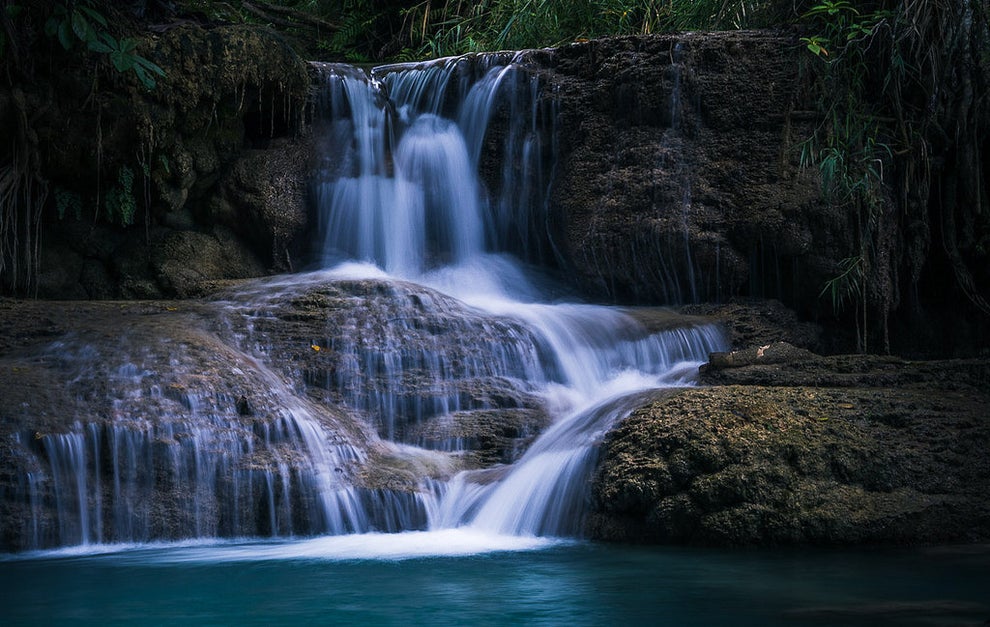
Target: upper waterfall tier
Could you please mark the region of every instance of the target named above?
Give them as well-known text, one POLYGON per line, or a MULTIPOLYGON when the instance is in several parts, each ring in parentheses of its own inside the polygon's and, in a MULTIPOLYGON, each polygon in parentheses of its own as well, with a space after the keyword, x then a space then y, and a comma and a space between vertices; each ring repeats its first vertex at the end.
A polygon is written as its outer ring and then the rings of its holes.
POLYGON ((463 262, 482 252, 505 251, 536 260, 545 255, 549 239, 543 219, 552 153, 553 106, 541 88, 539 77, 517 59, 503 54, 452 58, 433 63, 376 68, 370 76, 351 67, 327 64, 319 65, 325 84, 320 100, 323 156, 315 187, 325 264, 348 257, 373 262, 395 276, 414 277, 441 265, 463 262), (494 115, 499 114, 499 137, 489 141, 488 131, 494 115))

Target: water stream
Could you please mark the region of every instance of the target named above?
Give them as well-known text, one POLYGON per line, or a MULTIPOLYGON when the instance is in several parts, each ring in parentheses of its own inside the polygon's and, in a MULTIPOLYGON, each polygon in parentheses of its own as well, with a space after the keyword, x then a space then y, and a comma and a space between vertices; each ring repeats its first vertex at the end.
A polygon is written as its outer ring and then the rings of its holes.
POLYGON ((211 304, 220 324, 204 341, 230 365, 226 391, 217 391, 216 381, 200 376, 208 359, 183 343, 124 336, 118 350, 102 350, 77 337, 50 349, 78 381, 99 381, 109 400, 105 417, 81 414, 67 433, 21 437, 20 444, 36 457, 18 495, 30 513, 23 530, 28 548, 198 538, 309 535, 471 529, 500 546, 505 537, 580 536, 598 444, 612 425, 645 399, 643 391, 692 384, 697 366, 725 344, 720 328, 669 314, 651 329, 628 311, 558 298, 568 292, 539 266, 551 262, 552 236, 544 225, 553 162, 554 102, 523 55, 500 53, 364 71, 347 65, 319 65, 324 86, 316 103, 320 163, 312 189, 318 220, 318 270, 256 281, 221 295, 211 304), (490 432, 467 432, 465 426, 510 419, 522 421, 498 459, 471 462, 490 432), (300 367, 299 343, 324 360, 300 367), (317 321, 300 303, 321 303, 317 321), (239 397, 231 378, 255 395, 239 397))

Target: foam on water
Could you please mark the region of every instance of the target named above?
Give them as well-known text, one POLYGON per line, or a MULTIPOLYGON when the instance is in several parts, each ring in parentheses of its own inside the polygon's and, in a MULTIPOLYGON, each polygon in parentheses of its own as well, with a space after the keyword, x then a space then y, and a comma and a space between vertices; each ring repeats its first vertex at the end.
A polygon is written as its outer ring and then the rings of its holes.
POLYGON ((79 545, 51 550, 25 552, 14 554, 0 554, 0 561, 51 560, 111 557, 118 563, 132 562, 143 564, 253 562, 282 560, 299 561, 407 560, 411 559, 472 556, 503 552, 537 551, 560 545, 568 541, 553 538, 500 534, 472 528, 451 528, 434 531, 413 531, 398 533, 367 533, 324 536, 305 539, 290 539, 275 541, 258 541, 245 538, 220 541, 209 539, 163 542, 79 545))

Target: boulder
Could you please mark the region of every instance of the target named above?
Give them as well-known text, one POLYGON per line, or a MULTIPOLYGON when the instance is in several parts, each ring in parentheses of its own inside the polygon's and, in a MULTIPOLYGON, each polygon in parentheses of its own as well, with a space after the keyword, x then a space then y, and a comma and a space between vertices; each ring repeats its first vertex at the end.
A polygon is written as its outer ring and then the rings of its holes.
POLYGON ((593 510, 588 531, 596 539, 659 543, 714 545, 816 544, 821 545, 986 542, 990 537, 990 465, 986 453, 990 440, 988 366, 985 361, 932 362, 917 364, 856 357, 816 358, 774 344, 768 351, 782 357, 777 364, 762 364, 756 349, 708 366, 707 374, 726 375, 735 384, 685 390, 638 408, 607 436, 594 484, 593 510), (954 383, 948 387, 930 373, 942 369, 954 383), (770 379, 768 372, 787 373, 770 379))

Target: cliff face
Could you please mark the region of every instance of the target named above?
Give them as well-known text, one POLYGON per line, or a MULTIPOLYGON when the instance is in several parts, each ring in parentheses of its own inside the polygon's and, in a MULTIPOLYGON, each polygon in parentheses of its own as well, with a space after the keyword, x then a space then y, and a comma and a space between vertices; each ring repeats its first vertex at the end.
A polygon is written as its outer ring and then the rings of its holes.
MULTIPOLYGON (((838 318, 821 294, 827 282, 843 273, 840 261, 858 255, 858 227, 845 209, 823 200, 817 169, 801 167, 801 146, 819 123, 799 42, 784 32, 736 32, 605 39, 527 53, 525 70, 539 76, 545 109, 554 111, 554 123, 537 130, 545 147, 540 184, 550 196, 527 226, 539 262, 552 262, 577 289, 592 298, 632 304, 724 303, 739 298, 776 298, 807 319, 831 320, 851 335, 867 312, 854 313, 863 296, 854 296, 838 318)), ((15 140, 2 153, 6 197, 17 199, 15 246, 6 248, 0 286, 7 293, 76 299, 186 297, 204 293, 211 281, 281 272, 307 264, 306 241, 317 220, 307 194, 314 144, 307 108, 311 85, 304 62, 275 35, 258 28, 183 24, 146 38, 140 50, 167 71, 153 91, 143 90, 134 78, 95 67, 62 74, 39 69, 36 78, 0 92, 0 126, 15 140)), ((930 255, 913 252, 910 273, 895 259, 916 247, 917 230, 938 228, 891 204, 879 255, 893 275, 859 289, 872 302, 867 322, 873 334, 887 320, 874 301, 881 299, 889 311, 893 352, 929 355, 978 354, 990 327, 954 284, 952 266, 934 245, 930 255)), ((504 105, 488 130, 481 171, 495 191, 501 163, 499 120, 514 114, 504 105)), ((971 224, 967 250, 982 251, 987 235, 982 223, 971 224)), ((850 349, 854 342, 846 339, 829 346, 850 349)), ((981 253, 973 252, 970 265, 978 268, 981 253)))
POLYGON ((814 121, 810 103, 802 101, 799 53, 792 39, 775 33, 741 32, 646 38, 613 39, 568 46, 557 51, 553 72, 560 101, 559 158, 553 195, 566 263, 576 270, 584 284, 618 301, 673 303, 722 300, 739 295, 785 298, 792 303, 811 303, 831 270, 832 259, 842 258, 850 245, 840 215, 821 201, 817 173, 799 168, 800 141, 809 136, 814 121))
MULTIPOLYGON (((600 40, 529 55, 559 116, 543 145, 554 147, 549 215, 536 226, 549 229, 552 247, 579 287, 589 294, 618 301, 662 304, 723 299, 737 295, 785 297, 789 303, 808 305, 850 246, 841 216, 819 201, 817 178, 798 167, 796 142, 809 135, 808 105, 799 100, 799 66, 794 41, 782 35, 753 32, 600 40)), ((306 182, 311 153, 304 109, 309 87, 304 64, 278 37, 258 28, 180 25, 147 39, 141 50, 167 72, 153 91, 143 90, 133 78, 94 70, 39 76, 36 84, 15 88, 0 99, 0 117, 11 132, 24 131, 21 112, 36 111, 25 129, 34 133, 24 147, 36 157, 48 201, 40 217, 45 228, 37 284, 41 297, 99 298, 185 296, 199 293, 202 281, 258 275, 303 263, 300 245, 307 226, 306 182), (107 194, 119 194, 133 213, 127 220, 108 213, 107 194), (87 99, 89 80, 101 79, 87 99)), ((497 123, 488 134, 493 147, 500 137, 497 123)), ((25 281, 7 272, 7 287, 25 281)))

